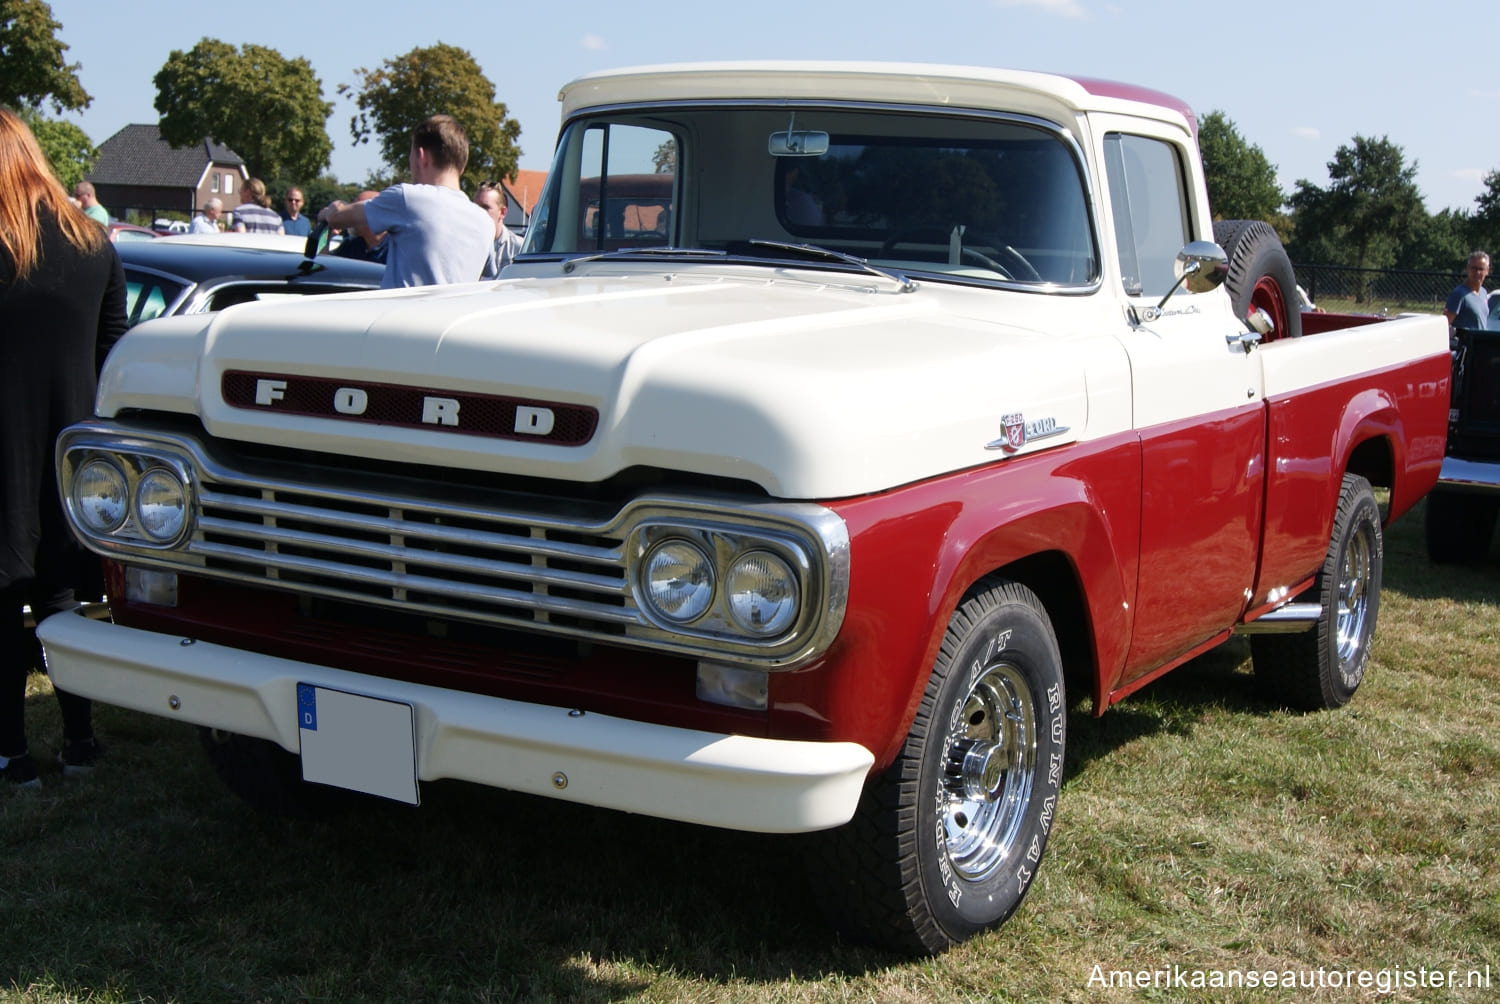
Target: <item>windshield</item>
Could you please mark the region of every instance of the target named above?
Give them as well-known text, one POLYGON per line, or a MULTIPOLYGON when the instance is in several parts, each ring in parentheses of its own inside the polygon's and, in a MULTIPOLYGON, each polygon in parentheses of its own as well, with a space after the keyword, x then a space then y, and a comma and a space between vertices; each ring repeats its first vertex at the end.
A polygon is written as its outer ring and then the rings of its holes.
POLYGON ((1057 131, 1011 118, 833 108, 758 108, 732 106, 623 112, 574 120, 563 132, 545 191, 533 217, 524 253, 593 254, 637 248, 697 248, 738 255, 775 256, 754 241, 809 244, 905 271, 955 279, 1077 286, 1097 281, 1098 259, 1081 169, 1073 147, 1057 131))

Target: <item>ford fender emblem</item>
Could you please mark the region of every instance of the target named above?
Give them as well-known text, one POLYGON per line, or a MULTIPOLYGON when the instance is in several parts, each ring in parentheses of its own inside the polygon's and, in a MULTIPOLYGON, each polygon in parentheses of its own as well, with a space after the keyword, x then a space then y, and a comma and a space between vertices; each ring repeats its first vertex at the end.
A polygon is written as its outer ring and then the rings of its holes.
POLYGON ((986 450, 1002 450, 1008 453, 1017 452, 1029 442, 1064 434, 1069 431, 1069 427, 1058 424, 1055 418, 1049 417, 1027 421, 1021 412, 1001 415, 1001 437, 984 445, 986 450))

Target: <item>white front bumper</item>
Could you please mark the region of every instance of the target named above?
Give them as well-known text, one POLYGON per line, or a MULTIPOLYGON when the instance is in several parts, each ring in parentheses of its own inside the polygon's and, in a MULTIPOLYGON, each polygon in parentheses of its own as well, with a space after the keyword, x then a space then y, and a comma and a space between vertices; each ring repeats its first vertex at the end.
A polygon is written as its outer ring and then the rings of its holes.
POLYGON ((76 614, 59 614, 38 627, 52 681, 62 689, 103 702, 169 718, 271 740, 294 754, 300 750, 296 687, 300 683, 411 704, 415 719, 417 775, 420 780, 459 779, 516 791, 694 823, 758 832, 804 832, 834 827, 851 819, 874 756, 858 744, 777 740, 703 732, 519 702, 369 676, 91 620, 76 614))

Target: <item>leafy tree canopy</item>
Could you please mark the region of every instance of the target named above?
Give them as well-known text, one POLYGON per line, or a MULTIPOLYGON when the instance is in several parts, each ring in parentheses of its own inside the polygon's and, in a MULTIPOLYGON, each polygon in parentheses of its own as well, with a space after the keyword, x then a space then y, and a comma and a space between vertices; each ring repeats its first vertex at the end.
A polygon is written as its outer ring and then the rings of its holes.
POLYGON ((85 132, 78 126, 69 122, 44 118, 41 113, 33 109, 23 109, 20 114, 33 133, 61 183, 68 191, 90 171, 97 160, 98 152, 85 132))
POLYGON ((1485 250, 1494 258, 1500 257, 1500 170, 1487 172, 1484 178, 1485 190, 1475 198, 1476 208, 1468 218, 1467 238, 1470 250, 1485 250))
POLYGON ((325 126, 333 104, 323 100, 322 85, 306 58, 287 59, 274 49, 248 43, 239 48, 218 40, 205 38, 188 51, 174 50, 154 79, 157 90, 155 108, 161 116, 159 127, 164 140, 176 147, 189 146, 209 137, 243 156, 251 173, 266 180, 315 178, 329 165, 332 148, 325 126))
POLYGON ((1415 179, 1418 163, 1406 164, 1403 149, 1385 137, 1375 139, 1355 135, 1351 144, 1340 146, 1328 166, 1330 183, 1327 189, 1301 179, 1289 200, 1296 214, 1296 230, 1291 251, 1297 261, 1338 263, 1360 268, 1381 268, 1393 265, 1404 238, 1415 233, 1428 219, 1415 179))
POLYGON ((1199 140, 1211 211, 1215 219, 1256 219, 1275 223, 1285 198, 1277 182, 1274 165, 1269 162, 1260 147, 1247 142, 1224 112, 1216 110, 1205 115, 1200 123, 1199 140))
POLYGON ((355 69, 358 86, 340 85, 339 92, 357 91, 357 113, 350 121, 351 132, 356 144, 376 139, 384 162, 400 177, 407 176, 411 134, 417 125, 433 114, 444 113, 453 116, 465 130, 469 144, 469 157, 462 181, 472 191, 483 180, 509 177, 515 172, 521 151, 516 143, 521 131, 519 123, 507 117, 506 105, 495 100, 495 89, 467 50, 439 42, 431 47, 420 47, 385 62, 375 70, 355 69))
POLYGON ((0 103, 18 108, 39 109, 44 101, 50 101, 55 112, 86 109, 93 99, 83 88, 77 76, 79 64, 66 64, 64 54, 68 47, 55 36, 62 25, 53 18, 50 5, 40 0, 0 0, 0 103))

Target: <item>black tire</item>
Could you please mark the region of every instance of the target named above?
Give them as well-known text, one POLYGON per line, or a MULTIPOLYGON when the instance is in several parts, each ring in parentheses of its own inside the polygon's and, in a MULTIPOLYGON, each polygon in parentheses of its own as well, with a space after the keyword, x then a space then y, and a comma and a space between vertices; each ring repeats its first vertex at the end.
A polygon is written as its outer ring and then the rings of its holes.
POLYGON ((853 821, 816 838, 809 858, 809 875, 832 922, 849 936, 904 953, 934 954, 1006 920, 1019 906, 1036 874, 1055 814, 1065 747, 1066 711, 1062 664, 1055 634, 1038 597, 1020 584, 998 580, 985 583, 954 613, 906 742, 893 765, 867 787, 853 821))
POLYGON ((1236 316, 1246 318, 1257 308, 1266 309, 1276 327, 1266 341, 1286 337, 1300 337, 1302 333, 1300 303, 1293 266, 1274 229, 1267 223, 1257 220, 1218 221, 1213 224, 1214 240, 1228 254, 1228 272, 1225 282, 1236 316))
POLYGON ((1461 564, 1479 561, 1487 557, 1500 508, 1500 499, 1487 496, 1447 491, 1436 487, 1426 498, 1425 535, 1429 559, 1435 564, 1461 564))
POLYGON ((199 728, 200 739, 214 771, 231 791, 255 809, 268 815, 301 819, 312 819, 326 817, 350 805, 357 796, 341 789, 307 782, 302 779, 300 759, 271 741, 207 728, 199 728))
POLYGON ((1383 569, 1383 541, 1379 509, 1369 482, 1355 474, 1344 475, 1327 557, 1312 587, 1301 599, 1318 601, 1322 609, 1315 627, 1303 633, 1255 635, 1251 637, 1253 666, 1258 686, 1264 695, 1275 702, 1301 710, 1318 710, 1340 707, 1350 700, 1365 676, 1378 615, 1383 569))

